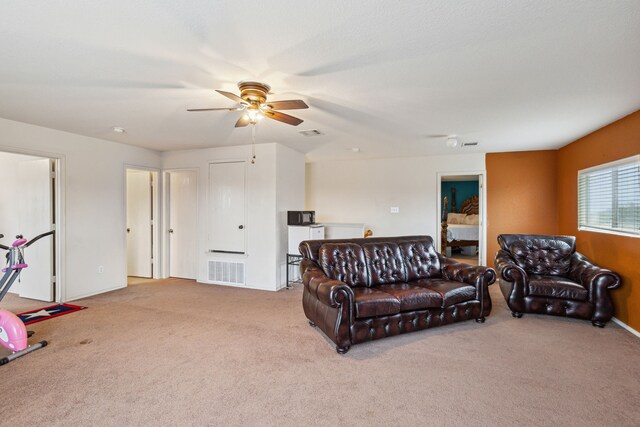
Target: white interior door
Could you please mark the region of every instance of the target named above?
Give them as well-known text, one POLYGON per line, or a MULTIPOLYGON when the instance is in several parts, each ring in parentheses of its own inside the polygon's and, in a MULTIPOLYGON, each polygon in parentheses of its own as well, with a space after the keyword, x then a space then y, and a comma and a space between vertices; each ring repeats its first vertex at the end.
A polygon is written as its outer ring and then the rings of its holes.
POLYGON ((174 277, 196 279, 197 237, 197 171, 173 171, 168 174, 169 186, 169 258, 169 276, 174 277))
POLYGON ((127 170, 127 257, 128 265, 127 272, 128 276, 147 277, 152 278, 152 189, 151 172, 138 170, 127 170))
MULTIPOLYGON (((19 215, 18 224, 20 232, 25 238, 30 239, 37 235, 52 230, 53 207, 52 182, 52 160, 47 159, 20 161, 18 169, 18 184, 20 188, 17 216, 19 215)), ((22 271, 17 291, 21 297, 51 302, 54 298, 53 279, 53 256, 54 246, 52 237, 47 236, 24 250, 25 260, 29 267, 22 271)))
POLYGON ((246 227, 245 214, 245 161, 240 162, 212 163, 209 168, 209 188, 210 218, 211 222, 210 249, 214 251, 234 253, 245 253, 245 231, 246 227))

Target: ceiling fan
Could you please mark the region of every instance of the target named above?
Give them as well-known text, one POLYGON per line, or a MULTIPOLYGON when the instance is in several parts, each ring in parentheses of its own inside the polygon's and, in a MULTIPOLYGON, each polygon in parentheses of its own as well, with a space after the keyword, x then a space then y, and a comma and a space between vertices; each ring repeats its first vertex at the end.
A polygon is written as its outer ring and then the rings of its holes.
POLYGON ((238 103, 237 106, 229 108, 215 108, 187 109, 187 111, 243 111, 244 113, 235 124, 235 127, 244 127, 250 124, 255 124, 260 120, 265 117, 291 125, 296 126, 303 122, 303 120, 275 110, 283 110, 304 109, 309 108, 307 104, 301 100, 267 101, 267 96, 271 88, 268 84, 250 81, 242 81, 237 84, 240 91, 240 96, 233 93, 215 89, 220 94, 238 103))

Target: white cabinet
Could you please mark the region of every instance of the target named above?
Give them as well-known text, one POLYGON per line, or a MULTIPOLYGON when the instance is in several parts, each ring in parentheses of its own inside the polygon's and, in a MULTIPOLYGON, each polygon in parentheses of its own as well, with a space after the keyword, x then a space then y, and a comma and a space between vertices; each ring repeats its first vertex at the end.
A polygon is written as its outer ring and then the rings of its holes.
POLYGON ((339 239, 362 238, 364 237, 364 231, 365 225, 361 223, 325 223, 325 231, 327 239, 339 239))
POLYGON ((310 226, 288 226, 288 254, 298 255, 299 253, 298 247, 300 243, 305 240, 315 240, 324 239, 324 225, 315 224, 310 226))

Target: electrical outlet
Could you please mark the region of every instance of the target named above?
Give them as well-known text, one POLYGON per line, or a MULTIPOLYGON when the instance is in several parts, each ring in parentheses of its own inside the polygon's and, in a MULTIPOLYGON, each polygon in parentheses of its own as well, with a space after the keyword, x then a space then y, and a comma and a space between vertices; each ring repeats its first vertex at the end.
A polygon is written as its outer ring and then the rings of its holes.
POLYGON ((98 274, 100 274, 104 273, 104 266, 98 266, 97 270, 98 274))
POLYGON ((391 207, 390 210, 391 213, 399 213, 400 211, 399 207, 391 207))

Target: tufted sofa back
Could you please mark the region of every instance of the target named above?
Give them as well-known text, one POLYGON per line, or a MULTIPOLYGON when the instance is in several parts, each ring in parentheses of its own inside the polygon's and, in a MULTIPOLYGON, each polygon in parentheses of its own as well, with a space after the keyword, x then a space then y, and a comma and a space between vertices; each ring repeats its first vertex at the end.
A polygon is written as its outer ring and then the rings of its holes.
POLYGON ((432 238, 428 236, 407 236, 398 237, 334 240, 317 240, 305 241, 300 244, 299 250, 304 257, 316 262, 330 278, 341 281, 353 287, 365 286, 369 287, 388 283, 403 282, 432 277, 441 277, 441 269, 439 257, 435 250, 432 238))
POLYGON ((562 276, 568 273, 570 266, 570 260, 572 255, 575 251, 575 236, 569 236, 532 235, 516 234, 503 234, 498 236, 498 241, 502 249, 508 251, 518 266, 524 269, 528 274, 549 275, 555 275, 562 276))

